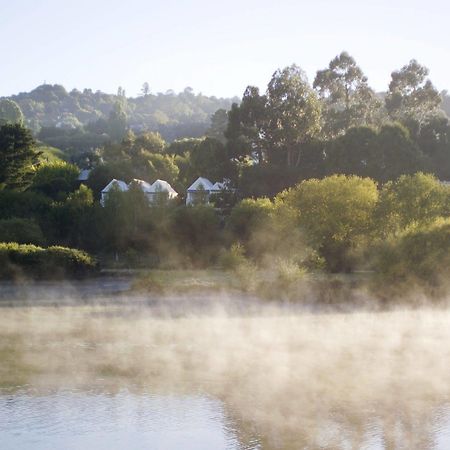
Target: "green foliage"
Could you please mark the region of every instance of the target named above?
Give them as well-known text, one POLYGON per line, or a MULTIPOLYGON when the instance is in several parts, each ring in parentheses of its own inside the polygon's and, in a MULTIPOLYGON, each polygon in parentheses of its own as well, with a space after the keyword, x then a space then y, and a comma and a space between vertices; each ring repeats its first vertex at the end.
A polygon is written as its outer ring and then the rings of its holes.
POLYGON ((127 116, 121 101, 117 101, 114 105, 109 115, 108 122, 108 133, 112 140, 116 142, 121 141, 124 137, 126 133, 127 129, 127 116))
POLYGON ((342 136, 327 144, 327 172, 371 177, 382 182, 392 180, 405 173, 413 173, 425 167, 426 160, 415 142, 411 139, 409 131, 401 123, 383 125, 379 130, 368 127, 351 128, 342 136))
POLYGON ((247 263, 247 259, 245 255, 245 250, 244 246, 240 243, 234 243, 229 250, 223 249, 220 255, 219 260, 219 264, 223 269, 228 270, 237 270, 243 265, 247 263))
POLYGON ((209 206, 198 205, 198 206, 179 207, 174 210, 174 215, 172 221, 172 235, 176 242, 176 249, 179 257, 185 260, 185 264, 197 266, 207 266, 214 262, 217 258, 223 239, 220 232, 220 224, 219 219, 214 209, 209 206))
POLYGON ((24 119, 23 114, 20 108, 17 103, 9 99, 0 99, 0 127, 7 124, 11 124, 23 125, 24 119))
POLYGON ((450 219, 437 219, 426 225, 410 227, 399 237, 384 242, 378 249, 373 268, 387 281, 409 283, 411 287, 417 284, 424 285, 436 285, 442 281, 446 282, 450 268, 450 219))
POLYGON ((426 224, 434 220, 438 217, 449 215, 450 211, 450 188, 442 185, 434 176, 428 174, 418 173, 413 175, 404 175, 394 181, 386 183, 383 187, 380 194, 380 201, 377 213, 378 228, 383 235, 400 232, 409 226, 426 224))
POLYGON ((41 163, 50 163, 63 161, 67 158, 66 157, 63 151, 57 148, 44 145, 39 145, 36 150, 40 152, 40 158, 39 158, 41 163))
POLYGON ((274 205, 268 198, 260 198, 258 199, 245 199, 238 203, 233 209, 229 218, 227 226, 232 235, 237 237, 242 243, 248 244, 253 234, 259 227, 263 228, 271 220, 274 209, 274 205))
POLYGON ((53 238, 59 242, 69 246, 80 247, 89 246, 89 238, 91 233, 96 231, 92 223, 94 217, 93 194, 91 190, 84 185, 80 185, 79 189, 69 194, 65 201, 52 204, 51 220, 53 231, 53 238))
POLYGON ((368 86, 367 78, 351 56, 345 51, 331 61, 327 69, 318 71, 313 86, 318 92, 325 106, 324 116, 324 135, 331 137, 339 135, 352 127, 375 124, 380 115, 381 103, 377 98, 373 90, 368 86))
POLYGON ((138 130, 152 130, 160 132, 166 140, 172 140, 183 137, 198 137, 203 135, 210 125, 210 116, 220 109, 228 110, 235 99, 225 99, 195 94, 188 88, 176 95, 170 92, 153 94, 149 90, 145 90, 144 95, 135 98, 125 97, 122 90, 118 96, 88 89, 67 91, 63 86, 44 84, 29 92, 16 95, 10 98, 17 103, 23 111, 27 125, 37 132, 44 126, 54 134, 50 137, 41 136, 44 142, 59 148, 74 149, 80 152, 94 148, 109 140, 118 138, 123 131, 123 120, 117 121, 121 129, 112 129, 109 117, 117 102, 122 103, 128 126, 138 130), (114 136, 108 136, 111 131, 114 136))
POLYGON ((226 141, 224 134, 227 128, 228 120, 228 115, 226 109, 218 109, 211 117, 211 124, 205 135, 218 141, 225 145, 226 141))
POLYGON ((19 218, 12 218, 8 219, 0 219, 0 242, 16 242, 20 244, 30 244, 41 245, 45 243, 45 238, 39 225, 33 219, 19 218))
POLYGON ((398 71, 392 72, 388 95, 385 100, 387 109, 392 119, 406 121, 413 120, 421 123, 428 119, 431 114, 436 113, 442 99, 439 93, 427 77, 429 72, 427 68, 421 65, 414 59, 398 71))
POLYGON ((33 180, 30 188, 36 191, 39 191, 54 199, 64 196, 73 191, 77 184, 77 181, 80 171, 78 167, 72 164, 62 161, 53 161, 55 162, 42 163, 35 167, 34 172, 33 180))
POLYGON ((428 159, 430 164, 430 168, 437 177, 442 180, 450 180, 450 120, 446 117, 434 116, 421 125, 417 138, 417 142, 422 152, 428 159))
POLYGON ((33 172, 33 165, 37 163, 40 155, 35 149, 35 143, 30 132, 19 124, 8 124, 0 127, 0 190, 5 187, 10 189, 26 187, 30 182, 33 172))
POLYGON ((20 245, 16 243, 0 243, 0 278, 29 277, 42 279, 43 278, 79 277, 91 274, 94 270, 96 265, 94 260, 86 253, 79 250, 55 246, 44 248, 32 245, 20 245))
POLYGON ((313 179, 305 181, 281 196, 279 200, 298 214, 297 221, 298 225, 305 234, 310 244, 325 258, 329 270, 333 271, 350 270, 353 264, 350 253, 372 232, 373 215, 378 201, 378 193, 376 184, 370 179, 353 176, 335 175, 321 180, 313 179))
POLYGON ((190 158, 191 172, 195 177, 202 176, 215 181, 221 181, 226 178, 236 178, 236 173, 228 155, 226 147, 218 140, 211 138, 206 138, 193 148, 190 154, 190 158))
POLYGON ((108 163, 97 166, 90 173, 86 184, 90 187, 93 192, 96 199, 100 199, 101 190, 113 179, 119 179, 128 182, 135 177, 131 166, 128 162, 108 162, 108 163))
POLYGON ((23 218, 36 217, 43 217, 48 215, 51 207, 51 199, 41 193, 27 191, 23 192, 8 190, 0 191, 0 218, 10 218, 19 217, 23 218))
POLYGON ((320 131, 321 105, 315 93, 309 85, 305 73, 298 67, 294 65, 276 71, 268 85, 267 92, 267 107, 268 121, 264 131, 270 151, 282 150, 287 154, 286 166, 299 166, 301 159, 301 145, 310 140, 320 131))

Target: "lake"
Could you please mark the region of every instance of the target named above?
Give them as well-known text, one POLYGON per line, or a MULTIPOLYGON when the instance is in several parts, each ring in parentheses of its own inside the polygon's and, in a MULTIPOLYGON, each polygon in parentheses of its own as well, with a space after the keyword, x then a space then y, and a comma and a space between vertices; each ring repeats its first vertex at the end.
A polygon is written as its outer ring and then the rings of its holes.
POLYGON ((256 449, 450 449, 450 311, 445 308, 428 308, 373 312, 357 308, 343 312, 311 310, 307 305, 284 304, 222 294, 158 297, 127 294, 125 282, 119 286, 103 281, 99 284, 22 286, 18 292, 13 286, 3 286, 0 313, 0 440, 2 449, 256 449))

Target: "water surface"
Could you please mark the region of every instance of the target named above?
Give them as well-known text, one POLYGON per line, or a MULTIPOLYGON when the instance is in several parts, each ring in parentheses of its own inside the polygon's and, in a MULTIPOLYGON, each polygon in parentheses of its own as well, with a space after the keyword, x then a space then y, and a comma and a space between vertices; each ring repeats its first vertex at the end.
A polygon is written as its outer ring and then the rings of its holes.
POLYGON ((181 449, 450 449, 450 310, 430 309, 372 312, 357 310, 345 313, 311 312, 308 308, 219 295, 161 298, 121 295, 113 298, 97 292, 96 301, 77 300, 72 293, 60 304, 53 288, 46 299, 40 291, 33 301, 0 308, 0 439, 2 449, 111 449, 122 448, 181 449))

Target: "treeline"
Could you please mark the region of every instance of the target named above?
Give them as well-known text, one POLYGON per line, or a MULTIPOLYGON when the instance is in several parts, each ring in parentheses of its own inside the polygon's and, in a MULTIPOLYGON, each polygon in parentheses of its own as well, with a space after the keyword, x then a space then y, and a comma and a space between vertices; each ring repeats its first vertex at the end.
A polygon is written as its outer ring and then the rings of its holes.
MULTIPOLYGON (((273 197, 267 198, 232 200, 226 204, 203 204, 185 207, 182 201, 164 202, 151 206, 141 189, 133 188, 126 192, 110 191, 103 208, 95 198, 92 190, 78 181, 79 167, 65 162, 37 164, 38 155, 32 149, 32 138, 27 130, 16 124, 1 127, 0 194, 0 241, 16 243, 3 248, 2 258, 10 260, 5 273, 16 273, 15 264, 23 264, 32 274, 41 273, 39 267, 53 267, 51 262, 44 266, 41 258, 46 258, 44 248, 67 247, 81 249, 96 255, 104 266, 163 268, 221 267, 236 270, 236 275, 251 280, 256 269, 283 271, 282 283, 307 271, 346 272, 373 270, 386 281, 414 283, 438 286, 445 280, 450 266, 450 187, 430 175, 418 173, 382 183, 353 175, 335 175, 305 180, 273 197), (16 247, 20 244, 40 247, 16 247)), ((50 252, 56 262, 61 254, 65 265, 75 273, 89 272, 94 263, 85 255, 62 250, 56 255, 50 252)), ((127 162, 137 170, 140 163, 131 159, 127 162)), ((118 160, 128 161, 119 155, 118 160)))
POLYGON ((25 125, 33 131, 41 140, 49 145, 75 152, 85 151, 99 146, 106 141, 115 139, 120 131, 120 123, 116 121, 123 117, 116 117, 119 109, 119 116, 123 115, 126 128, 141 132, 147 130, 158 132, 168 141, 181 137, 197 137, 203 135, 209 126, 211 115, 219 109, 229 109, 234 99, 217 98, 194 93, 190 87, 181 92, 151 93, 149 85, 145 82, 140 97, 127 97, 123 89, 119 88, 117 94, 107 94, 100 91, 95 92, 90 89, 68 91, 61 85, 44 84, 27 93, 21 93, 8 98, 19 106, 23 113, 25 125), (114 129, 118 125, 119 129, 114 129))
POLYGON ((381 182, 397 178, 402 174, 420 171, 432 172, 441 179, 450 179, 450 120, 443 110, 442 96, 428 78, 428 70, 414 60, 392 74, 388 91, 381 97, 370 88, 367 78, 351 56, 344 52, 332 60, 327 68, 318 71, 311 86, 303 71, 294 65, 275 72, 263 94, 254 86, 247 87, 240 104, 234 104, 228 116, 228 123, 225 133, 229 155, 242 163, 242 189, 251 196, 272 195, 300 180, 340 173, 367 176, 381 182))

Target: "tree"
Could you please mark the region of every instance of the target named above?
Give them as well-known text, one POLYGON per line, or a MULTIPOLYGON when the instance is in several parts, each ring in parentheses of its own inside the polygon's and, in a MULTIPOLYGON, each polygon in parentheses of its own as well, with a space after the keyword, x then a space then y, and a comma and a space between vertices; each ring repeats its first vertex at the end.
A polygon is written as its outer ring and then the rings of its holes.
POLYGON ((23 127, 19 124, 8 124, 0 127, 0 189, 5 188, 24 188, 30 183, 33 173, 33 165, 38 164, 40 153, 35 150, 35 142, 29 130, 23 127))
POLYGON ((378 135, 376 129, 364 126, 351 128, 343 135, 329 142, 327 146, 327 173, 332 174, 340 173, 349 175, 370 176, 374 176, 378 175, 378 168, 379 158, 377 141, 378 135))
POLYGON ((267 89, 267 110, 268 120, 265 129, 265 138, 271 152, 281 151, 286 154, 286 167, 296 167, 300 164, 302 152, 302 145, 313 138, 320 130, 321 109, 319 101, 315 93, 308 84, 305 73, 298 67, 293 65, 274 73, 267 89))
POLYGON ((446 286, 450 267, 450 219, 437 218, 425 225, 421 225, 408 229, 398 237, 383 242, 377 250, 373 268, 383 276, 385 280, 393 281, 398 288, 400 282, 404 282, 399 289, 417 289, 417 284, 437 287, 444 280, 446 286))
POLYGON ((19 244, 27 244, 42 245, 46 243, 41 229, 34 219, 18 218, 12 218, 8 219, 0 219, 0 242, 15 242, 19 244))
POLYGON ((166 147, 166 143, 165 141, 158 132, 145 132, 132 139, 131 144, 131 148, 128 149, 129 153, 139 150, 144 150, 151 153, 163 153, 166 147))
POLYGON ((386 236, 392 233, 398 233, 413 225, 425 225, 439 217, 447 216, 450 212, 450 189, 444 186, 433 176, 429 174, 419 173, 412 175, 403 175, 396 180, 386 183, 383 187, 380 194, 380 201, 377 212, 377 218, 382 235, 386 236))
POLYGON ((227 128, 228 120, 228 115, 226 109, 218 109, 211 117, 211 124, 209 128, 206 132, 206 136, 215 139, 219 141, 224 145, 226 141, 224 134, 227 128))
POLYGON ((244 127, 241 118, 241 108, 237 103, 233 103, 231 109, 228 113, 228 121, 227 128, 224 135, 227 141, 226 145, 230 157, 236 161, 243 162, 252 155, 252 150, 251 145, 245 133, 244 127))
POLYGON ((311 246, 315 249, 325 258, 328 267, 331 271, 352 270, 354 263, 351 257, 351 252, 357 248, 368 236, 372 230, 373 217, 378 200, 378 191, 375 182, 368 178, 363 178, 355 176, 335 175, 320 180, 312 179, 304 181, 292 189, 279 195, 277 200, 282 202, 287 208, 291 208, 297 213, 297 222, 300 228, 305 234, 311 246))
POLYGON ((381 106, 373 90, 368 86, 367 78, 351 56, 347 52, 343 52, 331 61, 327 69, 318 71, 313 84, 324 104, 324 132, 326 136, 337 136, 353 126, 369 125, 375 122, 375 117, 381 106))
POLYGON ((252 153, 256 154, 259 165, 263 163, 266 157, 265 132, 265 127, 267 123, 267 111, 266 107, 267 97, 264 95, 260 95, 258 87, 248 86, 245 91, 243 97, 240 107, 241 117, 241 121, 243 129, 243 133, 250 147, 252 153))
POLYGON ((275 209, 274 204, 267 198, 252 199, 248 198, 238 203, 233 209, 227 223, 227 228, 232 234, 234 238, 247 247, 252 235, 256 233, 259 229, 267 229, 275 209))
POLYGON ((74 190, 77 185, 77 181, 80 171, 78 167, 72 164, 62 161, 55 161, 57 162, 46 163, 42 163, 35 168, 34 175, 30 188, 34 190, 42 192, 46 195, 54 199, 57 199, 62 196, 65 196, 74 190))
POLYGON ((81 185, 78 189, 68 195, 64 202, 59 202, 53 205, 53 219, 56 236, 68 245, 78 247, 84 247, 92 237, 86 232, 90 230, 90 221, 92 220, 93 204, 93 191, 84 185, 81 185))
POLYGON ((428 78, 429 70, 413 59, 398 71, 392 72, 389 86, 389 90, 385 100, 387 110, 390 116, 394 120, 400 120, 404 122, 415 121, 421 124, 432 114, 437 113, 442 99, 439 93, 428 78))
POLYGON ((150 94, 150 87, 148 82, 144 82, 141 91, 143 96, 146 97, 150 94))
POLYGON ((380 129, 377 139, 378 154, 374 162, 375 164, 373 175, 378 180, 383 181, 392 180, 404 174, 411 174, 419 170, 423 170, 426 165, 426 162, 422 153, 410 136, 409 130, 399 123, 385 125, 380 129))
POLYGON ((447 117, 433 116, 423 124, 417 137, 418 144, 421 150, 430 160, 431 167, 436 176, 442 180, 450 180, 450 122, 447 117))
POLYGON ((236 178, 235 168, 228 155, 227 149, 220 141, 210 138, 206 138, 195 147, 190 154, 191 173, 196 177, 200 176, 209 178, 215 181, 220 181, 225 178, 234 179, 236 178))
POLYGON ((0 126, 7 124, 16 124, 23 125, 24 119, 23 114, 20 108, 17 103, 9 99, 0 99, 0 126))
POLYGON ((122 140, 126 133, 127 129, 127 116, 125 112, 124 108, 121 102, 116 102, 113 107, 110 113, 108 121, 109 135, 112 140, 117 142, 122 140))
POLYGON ((367 176, 383 182, 394 179, 403 174, 413 173, 426 167, 426 160, 418 147, 410 137, 409 129, 398 123, 383 125, 379 130, 369 127, 357 127, 349 129, 345 135, 339 137, 328 143, 326 151, 327 155, 327 174, 340 173, 352 175, 367 176))

